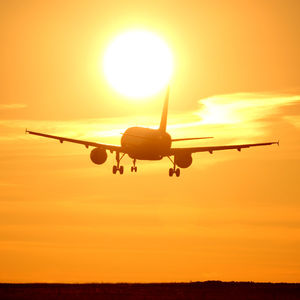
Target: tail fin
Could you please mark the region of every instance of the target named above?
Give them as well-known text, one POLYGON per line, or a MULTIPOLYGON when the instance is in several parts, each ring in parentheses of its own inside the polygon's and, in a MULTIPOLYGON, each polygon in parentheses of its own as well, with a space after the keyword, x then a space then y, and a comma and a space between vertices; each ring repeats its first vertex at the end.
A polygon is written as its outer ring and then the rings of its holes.
POLYGON ((164 102, 164 104, 161 119, 159 130, 163 132, 166 132, 167 122, 168 107, 169 95, 169 90, 170 90, 169 86, 168 86, 164 102))

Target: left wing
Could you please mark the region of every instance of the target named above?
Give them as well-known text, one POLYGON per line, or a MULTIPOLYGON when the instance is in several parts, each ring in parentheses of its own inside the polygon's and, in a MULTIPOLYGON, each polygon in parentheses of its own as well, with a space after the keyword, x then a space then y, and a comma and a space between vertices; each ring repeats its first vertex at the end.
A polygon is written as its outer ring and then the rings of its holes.
POLYGON ((243 144, 237 145, 217 146, 212 146, 200 147, 180 148, 171 148, 170 151, 170 155, 174 155, 180 153, 189 153, 204 152, 208 152, 212 154, 214 151, 225 150, 235 149, 239 151, 244 148, 248 148, 258 146, 265 146, 275 144, 279 145, 279 141, 277 142, 258 143, 252 144, 243 144))
POLYGON ((67 142, 75 143, 84 145, 87 149, 90 146, 95 147, 99 147, 110 151, 114 151, 123 152, 123 150, 121 146, 114 145, 108 144, 99 143, 80 140, 68 138, 41 133, 30 131, 28 131, 27 128, 25 132, 31 134, 44 137, 49 138, 55 139, 60 141, 60 143, 67 142))

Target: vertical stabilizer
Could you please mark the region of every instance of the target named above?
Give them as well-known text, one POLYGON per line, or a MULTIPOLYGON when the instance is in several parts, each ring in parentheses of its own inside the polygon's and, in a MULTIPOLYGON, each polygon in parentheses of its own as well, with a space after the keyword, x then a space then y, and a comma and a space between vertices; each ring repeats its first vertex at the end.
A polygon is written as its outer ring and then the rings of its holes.
POLYGON ((163 109, 161 119, 159 130, 163 132, 166 132, 167 122, 168 107, 169 95, 169 91, 170 89, 168 85, 167 91, 165 97, 163 109))

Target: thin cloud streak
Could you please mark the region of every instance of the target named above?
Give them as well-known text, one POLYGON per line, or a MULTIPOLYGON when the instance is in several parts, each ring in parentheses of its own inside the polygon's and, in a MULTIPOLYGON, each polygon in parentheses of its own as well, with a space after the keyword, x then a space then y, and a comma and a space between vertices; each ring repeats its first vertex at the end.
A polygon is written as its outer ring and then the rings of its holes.
POLYGON ((216 137, 218 139, 206 141, 211 144, 220 139, 230 142, 242 142, 251 141, 254 139, 264 139, 270 136, 270 132, 272 127, 272 122, 283 121, 294 125, 299 123, 299 116, 289 117, 282 112, 282 108, 296 104, 300 102, 300 95, 294 95, 267 93, 237 93, 231 94, 213 96, 208 98, 199 100, 201 106, 200 110, 177 117, 177 124, 172 125, 173 121, 170 117, 171 124, 169 127, 171 134, 174 128, 177 132, 184 128, 180 134, 186 134, 187 130, 190 134, 198 136, 200 132, 207 135, 216 137), (192 122, 188 122, 191 118, 193 114, 192 122), (270 119, 275 116, 272 120, 270 119))
POLYGON ((300 101, 300 95, 277 95, 270 93, 234 93, 236 94, 221 95, 210 97, 199 101, 204 107, 198 113, 202 120, 202 124, 235 124, 269 117, 278 111, 283 106, 290 105, 296 102, 300 101))
POLYGON ((283 118, 286 120, 294 126, 300 129, 300 116, 287 116, 283 118))
POLYGON ((19 109, 26 108, 27 106, 26 104, 16 103, 14 104, 0 104, 0 110, 4 110, 19 109))
MULTIPOLYGON (((172 136, 188 136, 211 135, 221 139, 237 140, 264 137, 268 134, 268 118, 274 115, 283 120, 299 128, 299 116, 280 115, 280 109, 285 106, 292 105, 300 102, 300 95, 291 95, 268 93, 236 93, 234 94, 218 95, 199 100, 200 109, 193 112, 187 112, 175 115, 170 111, 169 116, 168 129, 172 136)), ((21 132, 26 128, 47 133, 76 138, 99 140, 120 137, 126 128, 136 125, 155 128, 159 125, 152 120, 159 118, 152 116, 140 116, 136 117, 128 116, 129 117, 115 118, 87 119, 68 121, 10 120, 4 120, 0 121, 0 141, 7 141, 12 140, 23 139, 26 137, 21 132)), ((18 107, 11 105, 10 107, 18 107)))

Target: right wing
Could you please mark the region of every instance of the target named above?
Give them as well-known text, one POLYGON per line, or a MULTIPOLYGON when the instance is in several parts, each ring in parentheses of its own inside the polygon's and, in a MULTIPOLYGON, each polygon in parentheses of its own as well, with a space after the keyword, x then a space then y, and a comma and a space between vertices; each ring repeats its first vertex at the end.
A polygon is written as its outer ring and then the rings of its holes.
POLYGON ((189 153, 204 152, 208 152, 212 154, 214 151, 225 150, 235 149, 239 151, 244 148, 248 148, 258 146, 265 146, 275 144, 279 145, 279 141, 277 142, 268 142, 264 143, 246 144, 234 145, 218 146, 209 146, 201 147, 173 148, 170 149, 170 155, 174 155, 180 153, 189 153))
POLYGON ((121 146, 114 145, 108 144, 99 143, 80 140, 68 138, 57 136, 41 133, 30 131, 27 130, 27 128, 25 132, 30 134, 44 137, 49 138, 55 139, 60 141, 60 143, 67 142, 75 143, 84 145, 87 149, 89 146, 102 148, 108 150, 112 152, 114 151, 123 152, 123 150, 121 146))

